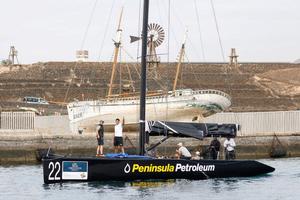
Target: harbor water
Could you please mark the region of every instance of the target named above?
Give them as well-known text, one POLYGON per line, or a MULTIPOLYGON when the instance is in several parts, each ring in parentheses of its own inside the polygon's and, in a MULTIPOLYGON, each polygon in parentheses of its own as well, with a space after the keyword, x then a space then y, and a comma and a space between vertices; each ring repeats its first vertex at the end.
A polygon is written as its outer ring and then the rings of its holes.
POLYGON ((0 200, 16 200, 20 199, 24 200, 45 199, 53 200, 58 199, 83 199, 88 200, 97 199, 108 199, 112 200, 117 199, 189 199, 231 200, 238 199, 248 200, 252 199, 285 200, 295 200, 300 199, 300 158, 284 158, 286 159, 264 160, 260 161, 276 168, 276 171, 268 175, 255 177, 239 178, 213 179, 192 181, 190 180, 176 180, 137 182, 102 182, 80 183, 70 183, 47 185, 43 184, 42 169, 42 165, 0 166, 0 200))

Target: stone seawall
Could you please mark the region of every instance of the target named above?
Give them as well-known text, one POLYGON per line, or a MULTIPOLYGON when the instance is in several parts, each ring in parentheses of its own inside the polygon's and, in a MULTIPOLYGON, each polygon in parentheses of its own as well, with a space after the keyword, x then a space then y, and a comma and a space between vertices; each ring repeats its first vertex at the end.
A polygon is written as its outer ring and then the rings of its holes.
MULTIPOLYGON (((27 164, 38 163, 38 151, 42 149, 47 149, 50 147, 56 154, 63 155, 95 156, 97 142, 94 134, 78 135, 43 135, 36 133, 22 133, 10 134, 0 133, 0 165, 15 164, 27 164)), ((273 136, 252 136, 250 137, 239 137, 235 139, 237 146, 236 150, 238 159, 246 159, 251 158, 255 159, 260 158, 269 158, 273 139, 273 136)), ((204 152, 207 148, 210 142, 211 138, 206 138, 202 141, 188 138, 171 138, 157 149, 158 155, 162 155, 173 156, 178 142, 183 142, 193 154, 197 151, 204 152)), ((279 140, 287 151, 287 156, 292 157, 296 157, 300 156, 300 135, 292 135, 290 136, 278 136, 279 140)), ((125 146, 125 151, 132 154, 136 153, 137 141, 137 134, 133 133, 126 133, 125 146)), ((113 151, 112 147, 113 139, 111 132, 105 135, 105 141, 104 150, 106 154, 113 151)), ((151 137, 151 144, 159 141, 160 137, 151 137)), ((221 152, 221 158, 223 158, 223 152, 221 152)), ((225 140, 221 139, 221 143, 225 140)))

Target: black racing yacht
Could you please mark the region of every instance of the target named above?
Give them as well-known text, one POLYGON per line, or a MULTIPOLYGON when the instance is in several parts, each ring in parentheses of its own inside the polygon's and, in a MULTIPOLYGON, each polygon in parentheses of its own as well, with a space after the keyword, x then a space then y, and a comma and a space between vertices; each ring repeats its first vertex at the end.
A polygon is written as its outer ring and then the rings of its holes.
POLYGON ((146 74, 147 44, 147 28, 148 22, 149 0, 144 0, 143 13, 142 44, 141 71, 140 106, 139 151, 139 155, 115 154, 108 154, 104 157, 75 157, 61 156, 46 154, 42 160, 44 181, 46 184, 67 182, 70 181, 121 181, 167 179, 201 179, 231 177, 242 177, 255 176, 273 172, 274 168, 254 160, 195 160, 158 158, 147 156, 146 152, 155 148, 169 138, 174 137, 188 137, 201 140, 205 137, 210 137, 213 135, 224 137, 230 136, 235 138, 237 130, 236 125, 232 124, 217 125, 213 124, 186 123, 178 122, 167 122, 157 121, 149 123, 145 121, 146 74), (158 135, 163 136, 160 142, 145 150, 145 144, 147 139, 158 135))

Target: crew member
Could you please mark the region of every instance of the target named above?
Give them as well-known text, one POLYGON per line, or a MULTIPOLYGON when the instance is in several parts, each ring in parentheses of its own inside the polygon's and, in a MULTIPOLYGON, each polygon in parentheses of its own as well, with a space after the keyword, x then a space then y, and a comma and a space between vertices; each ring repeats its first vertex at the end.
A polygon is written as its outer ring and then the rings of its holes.
POLYGON ((201 152, 197 151, 196 150, 195 155, 196 156, 192 157, 192 160, 200 160, 201 159, 200 154, 200 153, 201 152))
POLYGON ((191 154, 186 147, 185 148, 181 142, 177 144, 178 148, 176 151, 176 157, 179 159, 185 159, 190 160, 192 156, 191 155, 191 154))
POLYGON ((224 141, 225 153, 225 159, 228 160, 234 160, 235 158, 235 149, 236 145, 234 139, 229 137, 226 137, 228 138, 224 141))
POLYGON ((96 136, 98 143, 97 149, 97 153, 96 156, 103 156, 103 152, 104 138, 104 125, 103 127, 104 121, 102 120, 100 120, 98 126, 97 124, 96 132, 96 136))
POLYGON ((210 158, 214 160, 218 159, 220 148, 221 144, 217 138, 218 137, 214 136, 212 141, 211 142, 209 147, 210 153, 210 158))
POLYGON ((115 121, 116 124, 114 128, 114 149, 115 153, 116 153, 121 150, 121 151, 124 155, 125 151, 124 153, 123 140, 123 126, 125 123, 124 116, 121 123, 119 118, 118 117, 115 121))

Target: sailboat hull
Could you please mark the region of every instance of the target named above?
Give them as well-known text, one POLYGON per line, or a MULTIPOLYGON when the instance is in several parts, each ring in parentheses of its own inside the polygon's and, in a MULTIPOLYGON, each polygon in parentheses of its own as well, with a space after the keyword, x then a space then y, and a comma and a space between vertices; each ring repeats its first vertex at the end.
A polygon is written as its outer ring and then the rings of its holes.
POLYGON ((273 172, 275 169, 269 166, 253 160, 236 160, 232 161, 218 160, 196 160, 154 159, 146 157, 142 158, 63 158, 43 159, 43 165, 44 181, 46 184, 73 181, 130 181, 137 180, 160 179, 193 179, 195 180, 213 178, 238 177, 244 177, 255 176, 273 172))
MULTIPOLYGON (((190 122, 196 119, 198 122, 202 117, 206 117, 218 112, 220 112, 228 108, 231 104, 231 99, 227 94, 217 90, 200 90, 196 91, 190 90, 180 90, 177 96, 159 96, 147 98, 146 115, 146 120, 163 120, 183 122, 190 122)), ((106 100, 100 101, 83 101, 70 103, 68 106, 68 112, 71 128, 73 132, 77 132, 78 129, 83 129, 88 132, 90 131, 94 132, 96 124, 101 120, 105 120, 105 126, 114 125, 115 119, 124 117, 127 124, 137 124, 139 121, 139 99, 133 98, 124 98, 122 99, 115 99, 110 101, 106 100)))

